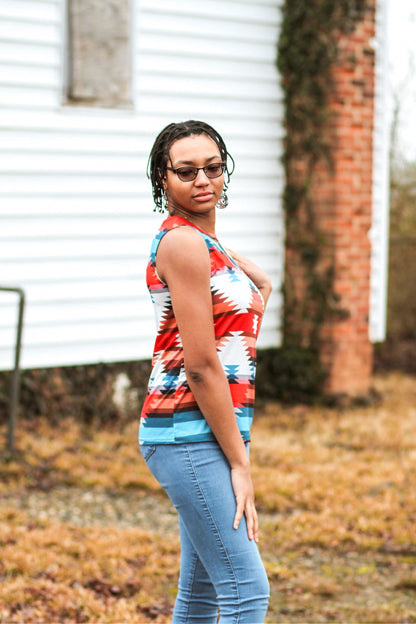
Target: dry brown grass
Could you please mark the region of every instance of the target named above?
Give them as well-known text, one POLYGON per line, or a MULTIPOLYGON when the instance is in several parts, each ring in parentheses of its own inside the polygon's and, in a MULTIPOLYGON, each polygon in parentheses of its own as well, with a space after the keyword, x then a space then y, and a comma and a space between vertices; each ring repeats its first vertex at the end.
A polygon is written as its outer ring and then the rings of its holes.
POLYGON ((2 562, 1 569, 3 580, 0 592, 0 621, 11 622, 145 622, 149 621, 166 622, 166 614, 170 613, 171 592, 176 576, 178 545, 175 540, 161 539, 155 540, 153 535, 137 529, 79 528, 65 525, 31 521, 23 514, 10 510, 2 512, 1 537, 2 562))
MULTIPOLYGON (((268 404, 255 420, 251 453, 258 505, 262 520, 261 549, 271 582, 272 596, 267 622, 416 623, 416 490, 416 378, 394 374, 374 378, 374 386, 384 399, 377 406, 340 410, 268 404)), ((134 528, 76 527, 44 520, 34 521, 24 512, 2 506, 0 516, 0 622, 124 622, 128 623, 169 622, 175 591, 179 552, 177 535, 163 535, 134 528)), ((104 429, 96 432, 68 419, 57 430, 41 420, 35 423, 19 423, 17 460, 0 463, 0 493, 15 490, 23 494, 29 489, 48 489, 61 484, 89 489, 113 489, 157 496, 163 495, 139 457, 136 445, 137 423, 131 424, 121 430, 104 429)))
POLYGON ((416 480, 416 379, 392 376, 376 379, 375 383, 385 398, 380 406, 345 411, 300 407, 288 410, 276 405, 269 405, 264 416, 257 423, 252 455, 257 496, 260 506, 267 510, 280 512, 278 539, 288 547, 311 544, 325 547, 373 549, 415 546, 415 530, 416 492, 412 485, 416 480))

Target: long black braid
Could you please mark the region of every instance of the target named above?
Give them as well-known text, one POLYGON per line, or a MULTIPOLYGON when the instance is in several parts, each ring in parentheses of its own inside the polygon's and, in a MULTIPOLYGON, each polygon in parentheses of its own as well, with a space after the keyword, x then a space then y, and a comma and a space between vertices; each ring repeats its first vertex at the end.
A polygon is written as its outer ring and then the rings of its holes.
POLYGON ((150 153, 147 165, 147 177, 151 180, 153 196, 155 204, 155 210, 158 209, 161 213, 165 212, 162 200, 163 194, 163 181, 166 176, 166 169, 168 165, 169 153, 171 145, 176 141, 182 138, 194 135, 206 134, 214 141, 219 149, 222 161, 226 164, 226 170, 227 178, 224 184, 224 192, 227 189, 230 177, 234 170, 234 161, 232 157, 228 152, 225 144, 219 133, 206 123, 201 121, 190 120, 185 122, 171 123, 162 130, 157 137, 154 143, 150 153), (231 171, 228 167, 228 158, 232 164, 231 171))

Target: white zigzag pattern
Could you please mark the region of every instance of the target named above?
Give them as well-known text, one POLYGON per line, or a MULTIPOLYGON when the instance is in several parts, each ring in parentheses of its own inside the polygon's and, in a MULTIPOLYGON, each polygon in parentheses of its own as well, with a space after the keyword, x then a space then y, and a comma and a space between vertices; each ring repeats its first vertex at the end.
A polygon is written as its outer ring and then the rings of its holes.
POLYGON ((220 294, 222 301, 223 301, 231 305, 233 309, 242 312, 247 312, 248 308, 250 308, 252 303, 252 290, 248 280, 244 275, 244 278, 240 277, 237 272, 232 275, 232 280, 230 277, 230 272, 217 274, 211 277, 211 286, 216 292, 220 294))

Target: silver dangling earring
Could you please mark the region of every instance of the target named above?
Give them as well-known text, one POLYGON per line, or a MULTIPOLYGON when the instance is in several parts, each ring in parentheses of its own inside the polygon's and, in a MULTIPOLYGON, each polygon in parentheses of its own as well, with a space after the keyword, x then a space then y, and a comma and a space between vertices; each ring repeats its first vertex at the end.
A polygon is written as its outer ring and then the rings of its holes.
POLYGON ((223 191, 217 203, 217 207, 220 209, 224 209, 227 208, 228 204, 228 197, 224 191, 223 191))

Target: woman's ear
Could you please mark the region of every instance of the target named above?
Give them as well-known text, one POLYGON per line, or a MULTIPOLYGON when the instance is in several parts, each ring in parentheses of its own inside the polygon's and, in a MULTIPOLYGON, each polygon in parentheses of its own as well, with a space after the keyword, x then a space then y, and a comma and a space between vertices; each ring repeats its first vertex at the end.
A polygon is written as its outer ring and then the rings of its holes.
POLYGON ((165 173, 163 177, 162 177, 161 173, 162 173, 160 169, 158 169, 158 173, 159 179, 161 179, 162 186, 165 191, 167 188, 167 180, 166 171, 165 173))

